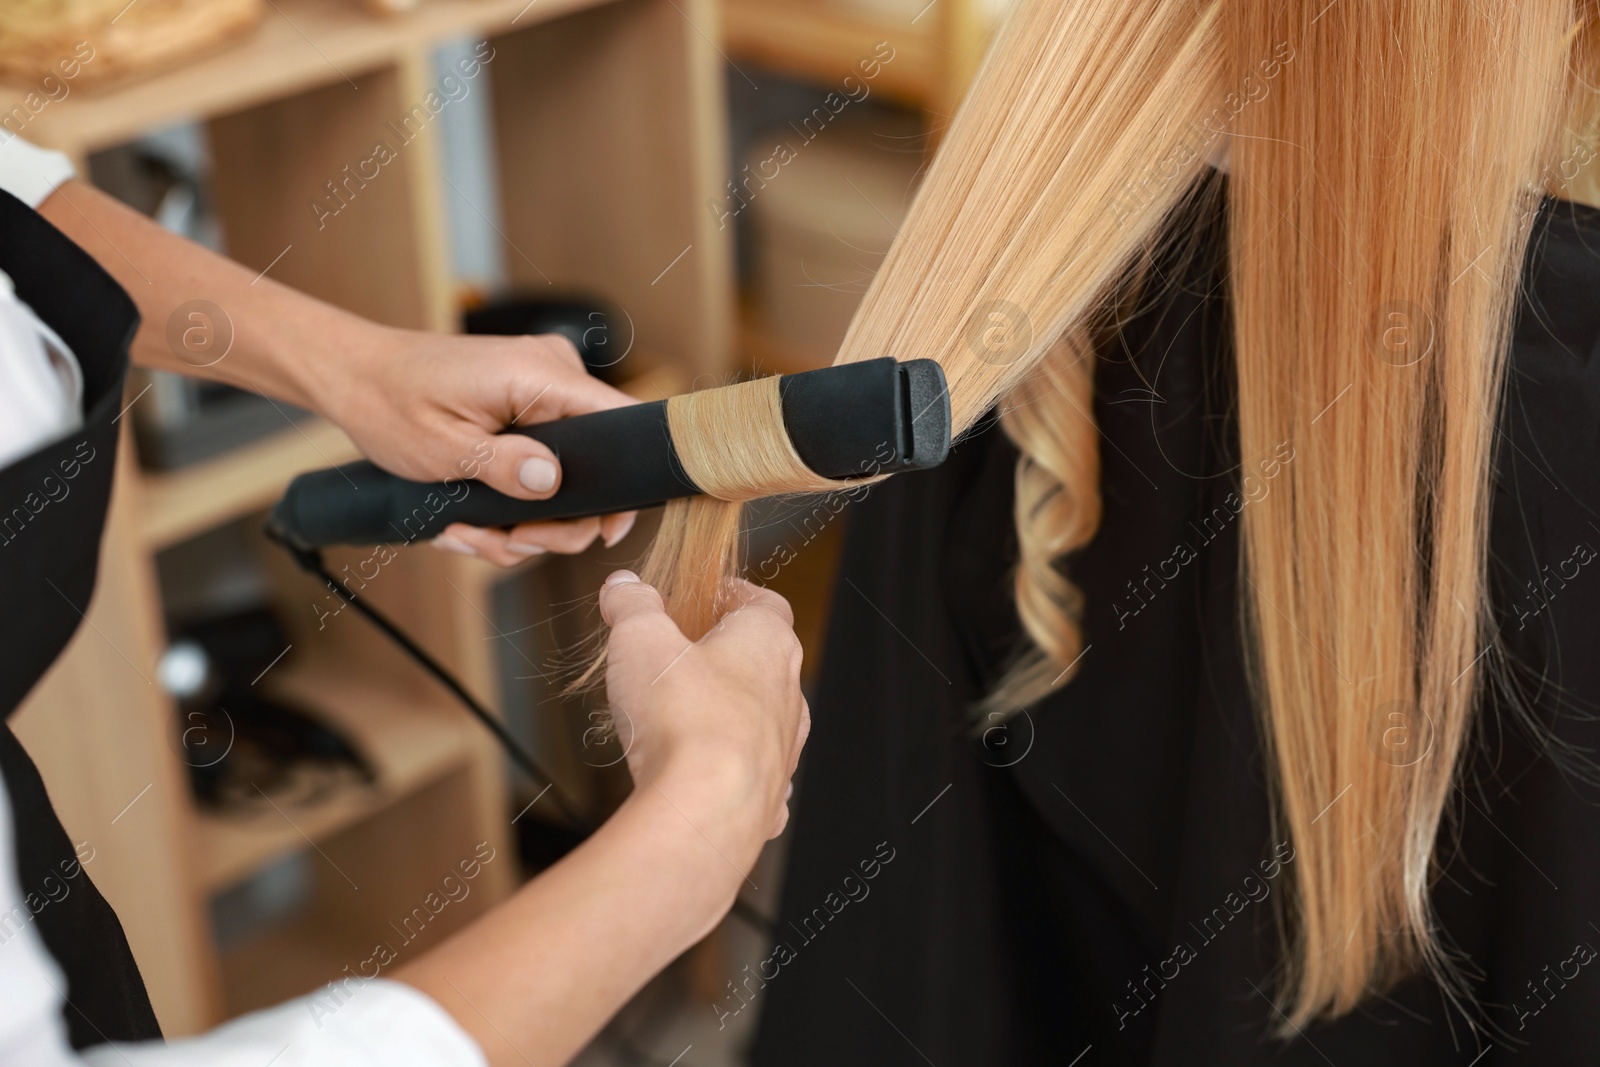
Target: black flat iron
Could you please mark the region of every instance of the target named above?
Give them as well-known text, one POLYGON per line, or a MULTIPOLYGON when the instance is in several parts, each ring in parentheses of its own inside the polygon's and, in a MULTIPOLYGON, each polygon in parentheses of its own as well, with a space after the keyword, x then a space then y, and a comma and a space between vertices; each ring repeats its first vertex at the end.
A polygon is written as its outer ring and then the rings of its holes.
MULTIPOLYGON (((301 550, 341 544, 366 545, 431 539, 454 521, 485 527, 504 527, 537 520, 571 519, 650 507, 702 492, 684 470, 671 439, 664 400, 515 428, 549 446, 562 463, 562 483, 551 499, 532 501, 507 496, 474 481, 419 483, 389 474, 367 460, 296 476, 271 514, 268 528, 275 537, 301 550)), ((779 386, 785 428, 799 456, 811 470, 828 479, 843 479, 932 468, 943 462, 950 448, 949 394, 942 368, 933 360, 898 361, 882 358, 783 376, 779 386)))

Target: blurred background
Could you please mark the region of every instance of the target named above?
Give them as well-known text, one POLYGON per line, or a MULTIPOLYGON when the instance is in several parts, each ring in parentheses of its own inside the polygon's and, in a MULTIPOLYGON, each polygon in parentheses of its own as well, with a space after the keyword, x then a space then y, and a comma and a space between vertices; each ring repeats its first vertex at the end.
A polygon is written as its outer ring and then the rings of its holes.
MULTIPOLYGON (((645 401, 755 373, 787 373, 828 364, 1006 3, 999 0, 40 0, 0 8, 0 141, 16 135, 70 154, 83 177, 171 228, 291 285, 385 323, 447 331, 568 333, 594 372, 645 401)), ((294 474, 356 457, 342 433, 308 414, 242 391, 144 371, 129 386, 128 428, 96 599, 71 649, 14 719, 96 884, 119 911, 166 1034, 176 1037, 321 986, 331 1009, 369 977, 459 928, 572 847, 578 836, 449 695, 260 535, 264 513, 294 474)), ((462 677, 537 755, 590 820, 602 820, 629 785, 598 700, 562 696, 577 647, 597 626, 593 594, 606 572, 637 560, 654 526, 649 514, 623 543, 574 558, 537 557, 509 572, 421 547, 332 552, 332 569, 462 677)), ((749 972, 766 954, 782 876, 782 841, 768 848, 736 913, 641 994, 578 1062, 706 1067, 739 1063, 761 1005, 749 972)), ((813 676, 821 651, 845 512, 810 501, 752 508, 747 550, 753 575, 791 598, 813 676)), ((166 324, 173 349, 199 367, 226 357, 233 330, 228 311, 197 296, 166 324)))

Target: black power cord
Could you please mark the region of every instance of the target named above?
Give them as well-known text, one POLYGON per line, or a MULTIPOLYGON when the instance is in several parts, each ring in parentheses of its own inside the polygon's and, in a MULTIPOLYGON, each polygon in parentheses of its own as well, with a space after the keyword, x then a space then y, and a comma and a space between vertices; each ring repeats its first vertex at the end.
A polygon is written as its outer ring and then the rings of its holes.
POLYGON ((265 529, 266 536, 284 548, 302 568, 321 579, 339 598, 355 609, 390 638, 458 699, 492 734, 509 757, 535 781, 544 785, 554 805, 567 822, 586 836, 593 833, 595 825, 583 816, 554 780, 505 728, 501 722, 471 695, 462 683, 408 636, 390 619, 350 591, 344 583, 328 572, 320 550, 296 545, 270 524, 265 529))

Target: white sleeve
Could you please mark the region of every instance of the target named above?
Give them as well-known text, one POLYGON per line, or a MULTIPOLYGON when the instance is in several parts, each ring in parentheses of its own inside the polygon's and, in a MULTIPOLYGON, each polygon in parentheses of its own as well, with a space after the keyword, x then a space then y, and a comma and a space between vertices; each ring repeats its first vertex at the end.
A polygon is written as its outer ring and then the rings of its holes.
POLYGON ((480 1048, 438 1004, 420 991, 402 983, 380 978, 357 983, 350 979, 339 993, 316 994, 239 1018, 204 1035, 164 1044, 151 1043, 106 1045, 87 1050, 81 1060, 65 1059, 62 1067, 200 1067, 314 1067, 488 1067, 480 1048))
MULTIPOLYGON (((0 1067, 264 1067, 488 1067, 476 1042, 432 999, 412 987, 386 979, 350 979, 309 996, 240 1018, 203 1035, 176 1041, 103 1045, 77 1055, 69 1046, 61 1007, 70 993, 62 973, 45 948, 34 923, 34 914, 18 883, 9 797, 0 779, 0 1067)), ((35 904, 44 900, 45 888, 32 891, 35 904)))
POLYGON ((17 136, 0 129, 5 138, 0 144, 0 188, 36 209, 59 186, 75 176, 75 167, 64 154, 39 148, 17 136))

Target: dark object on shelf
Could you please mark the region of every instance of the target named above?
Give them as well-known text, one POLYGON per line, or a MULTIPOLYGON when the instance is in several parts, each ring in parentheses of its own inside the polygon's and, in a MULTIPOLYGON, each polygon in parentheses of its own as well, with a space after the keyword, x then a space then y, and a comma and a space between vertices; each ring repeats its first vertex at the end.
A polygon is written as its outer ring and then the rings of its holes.
POLYGON ((178 701, 178 743, 197 799, 211 807, 233 807, 259 799, 257 791, 282 794, 286 788, 309 783, 311 799, 352 775, 369 784, 377 778, 371 763, 349 741, 310 712, 269 697, 255 683, 268 668, 278 667, 289 646, 272 615, 257 609, 194 626, 172 642, 157 667, 162 686, 178 701))
MULTIPOLYGON (((700 491, 682 467, 668 430, 665 400, 516 428, 550 446, 562 460, 562 489, 545 501, 518 500, 481 485, 418 483, 395 477, 364 461, 296 477, 268 520, 274 535, 300 548, 432 538, 452 521, 492 527, 542 519, 574 518, 649 507, 700 491)), ((838 479, 930 468, 944 461, 950 446, 949 400, 942 368, 931 360, 896 361, 884 358, 784 376, 779 384, 785 427, 797 452, 808 467, 824 477, 838 479)))
POLYGON ((310 417, 310 413, 286 403, 276 403, 261 396, 221 384, 152 372, 151 394, 134 410, 139 459, 148 470, 171 470, 199 462, 263 438, 310 417))
POLYGON ((494 300, 463 315, 463 329, 470 334, 503 335, 512 336, 557 333, 572 341, 590 374, 614 385, 622 378, 621 363, 634 344, 633 322, 622 310, 601 300, 584 297, 565 299, 543 299, 520 295, 509 295, 494 300))

